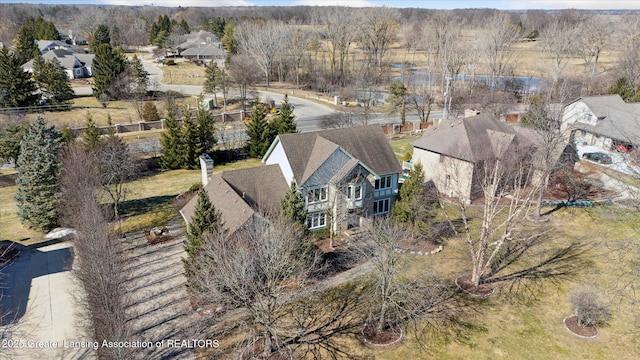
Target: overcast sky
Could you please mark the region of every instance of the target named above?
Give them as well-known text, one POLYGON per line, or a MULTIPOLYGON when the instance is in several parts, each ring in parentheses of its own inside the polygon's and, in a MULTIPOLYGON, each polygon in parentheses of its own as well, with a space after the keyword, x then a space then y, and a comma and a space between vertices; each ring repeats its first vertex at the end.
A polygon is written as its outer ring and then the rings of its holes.
POLYGON ((255 6, 324 5, 361 6, 380 6, 385 5, 391 7, 414 7, 443 9, 468 8, 526 9, 561 9, 566 8, 589 9, 640 9, 640 1, 636 0, 505 0, 136 0, 0 0, 0 3, 64 4, 96 4, 129 5, 183 6, 205 6, 209 7, 222 6, 255 6))

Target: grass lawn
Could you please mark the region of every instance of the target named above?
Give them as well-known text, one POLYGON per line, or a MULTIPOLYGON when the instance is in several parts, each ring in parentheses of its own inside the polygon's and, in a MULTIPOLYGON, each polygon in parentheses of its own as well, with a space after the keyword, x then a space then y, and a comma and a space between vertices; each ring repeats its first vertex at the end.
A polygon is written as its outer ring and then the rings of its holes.
MULTIPOLYGON (((637 339, 640 312, 629 300, 630 292, 618 292, 621 281, 630 280, 632 275, 624 272, 633 260, 624 257, 629 255, 618 247, 628 239, 635 242, 636 250, 639 245, 635 228, 640 216, 637 212, 609 207, 585 209, 563 209, 550 215, 550 222, 540 226, 552 229, 548 236, 549 244, 556 244, 578 239, 589 242, 593 247, 587 255, 592 264, 586 268, 574 279, 547 286, 543 290, 515 300, 500 293, 485 300, 473 300, 480 312, 471 312, 464 319, 472 326, 465 331, 466 336, 450 337, 448 341, 440 341, 428 345, 428 352, 421 350, 419 344, 409 335, 402 344, 388 349, 378 349, 370 351, 378 359, 398 359, 415 358, 419 353, 429 358, 448 359, 632 359, 640 358, 640 344, 637 339), (568 298, 572 289, 591 284, 610 302, 613 317, 609 325, 599 328, 600 334, 594 339, 580 339, 567 331, 561 321, 572 313, 568 298)), ((467 247, 458 240, 449 240, 443 251, 435 256, 425 257, 424 262, 452 278, 468 269, 467 247)))
POLYGON ((398 160, 402 162, 404 157, 406 153, 413 154, 413 148, 411 144, 418 139, 421 135, 413 136, 401 139, 394 140, 390 140, 390 143, 395 154, 398 160))
MULTIPOLYGON (((128 216, 127 221, 123 221, 121 229, 125 232, 136 231, 164 225, 171 219, 179 215, 179 209, 185 202, 176 201, 177 196, 189 190, 192 185, 201 181, 201 170, 173 170, 171 171, 163 171, 156 174, 138 179, 128 184, 127 191, 127 199, 123 204, 122 212, 128 216)), ((248 159, 241 161, 219 165, 214 168, 214 172, 261 165, 260 159, 248 159)))
POLYGON ((14 186, 0 188, 0 240, 7 240, 16 241, 26 245, 43 241, 45 236, 41 232, 30 229, 21 224, 17 216, 17 205, 14 199, 17 190, 15 185, 14 186))

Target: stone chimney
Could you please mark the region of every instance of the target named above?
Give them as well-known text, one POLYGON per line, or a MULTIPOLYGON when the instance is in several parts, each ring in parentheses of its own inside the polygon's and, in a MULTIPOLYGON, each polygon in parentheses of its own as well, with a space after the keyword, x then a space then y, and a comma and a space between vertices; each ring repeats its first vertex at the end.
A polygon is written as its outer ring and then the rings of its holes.
POLYGON ((210 177, 211 177, 214 165, 214 161, 206 154, 199 155, 201 170, 203 187, 207 185, 210 177))

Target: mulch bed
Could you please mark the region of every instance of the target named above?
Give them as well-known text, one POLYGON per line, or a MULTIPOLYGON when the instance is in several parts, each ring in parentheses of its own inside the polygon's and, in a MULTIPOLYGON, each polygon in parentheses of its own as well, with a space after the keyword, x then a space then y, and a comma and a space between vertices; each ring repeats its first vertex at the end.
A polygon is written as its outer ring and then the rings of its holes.
POLYGON ((362 334, 366 342, 377 346, 381 346, 390 345, 395 343, 399 341, 402 337, 402 330, 400 327, 388 324, 382 332, 378 331, 378 320, 371 320, 366 322, 364 327, 362 331, 362 334))
POLYGON ((566 328, 572 333, 577 336, 587 338, 593 338, 598 335, 598 331, 596 326, 592 325, 586 326, 582 326, 578 325, 578 319, 575 315, 565 318, 563 322, 566 328))
POLYGON ((412 252, 421 252, 427 254, 432 252, 440 247, 441 245, 440 243, 423 237, 413 237, 401 240, 399 244, 400 249, 405 251, 412 252))
POLYGON ((18 174, 16 173, 12 173, 14 174, 10 174, 0 175, 0 188, 8 187, 16 185, 15 181, 16 181, 18 174))
POLYGON ((463 275, 456 278, 455 282, 458 287, 462 290, 474 296, 481 297, 487 297, 491 295, 495 292, 495 287, 493 284, 483 283, 476 287, 471 281, 471 275, 463 275))
POLYGON ((148 245, 154 245, 173 240, 174 238, 169 232, 169 230, 165 227, 159 229, 145 230, 144 235, 147 241, 148 245), (156 234, 157 231, 160 234, 156 234))

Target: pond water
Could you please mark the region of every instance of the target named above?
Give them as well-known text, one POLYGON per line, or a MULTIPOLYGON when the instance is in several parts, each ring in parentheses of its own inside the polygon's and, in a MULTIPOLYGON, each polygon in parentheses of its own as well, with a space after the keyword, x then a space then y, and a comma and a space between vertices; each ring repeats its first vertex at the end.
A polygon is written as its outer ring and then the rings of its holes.
MULTIPOLYGON (((550 80, 545 78, 537 77, 511 76, 503 76, 499 78, 498 85, 501 88, 507 91, 517 91, 521 93, 538 93, 545 87, 550 84, 550 80)), ((430 75, 429 73, 421 71, 414 71, 407 77, 414 84, 426 84, 430 82, 432 84, 439 84, 442 78, 437 74, 430 75)), ((461 74, 456 77, 456 81, 464 83, 465 82, 474 81, 480 83, 488 84, 491 77, 488 75, 473 75, 461 74)), ((402 77, 393 77, 390 81, 400 81, 402 77)))

